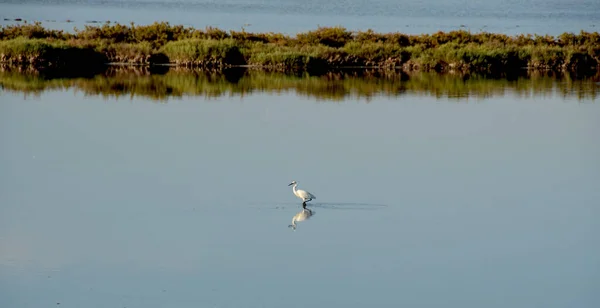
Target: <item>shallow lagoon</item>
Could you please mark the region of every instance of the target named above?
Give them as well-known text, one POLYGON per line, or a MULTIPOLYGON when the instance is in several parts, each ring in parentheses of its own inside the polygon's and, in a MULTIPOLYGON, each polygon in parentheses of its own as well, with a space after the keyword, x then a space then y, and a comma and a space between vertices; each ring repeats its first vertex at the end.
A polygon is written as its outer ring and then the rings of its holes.
MULTIPOLYGON (((12 77, 0 93, 2 154, 0 158, 0 307, 209 307, 400 306, 425 307, 596 307, 600 300, 595 288, 600 282, 600 250, 596 244, 600 175, 600 145, 597 141, 600 111, 593 82, 585 84, 582 91, 560 91, 569 80, 556 80, 536 88, 521 79, 520 87, 507 85, 484 96, 468 90, 459 96, 433 90, 406 91, 399 95, 377 90, 367 98, 358 94, 324 96, 310 95, 308 83, 336 94, 336 83, 292 78, 295 86, 281 89, 255 86, 242 94, 230 89, 211 96, 202 91, 156 97, 125 90, 121 96, 86 90, 89 78, 49 80, 62 86, 44 86, 32 92, 17 88, 24 80, 12 77), (308 207, 316 213, 308 220, 299 222, 295 232, 287 226, 302 207, 287 185, 292 180, 318 197, 308 207)), ((360 80, 345 78, 351 89, 365 89, 360 80)), ((197 88, 207 89, 216 84, 193 81, 197 88)))

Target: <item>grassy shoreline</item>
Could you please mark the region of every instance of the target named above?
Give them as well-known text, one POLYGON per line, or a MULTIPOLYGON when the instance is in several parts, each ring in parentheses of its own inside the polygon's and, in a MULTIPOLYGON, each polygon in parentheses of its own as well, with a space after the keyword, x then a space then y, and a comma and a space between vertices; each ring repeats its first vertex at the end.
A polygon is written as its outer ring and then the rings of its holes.
POLYGON ((110 63, 118 63, 132 65, 170 65, 186 67, 216 68, 246 66, 280 70, 326 71, 337 68, 356 67, 400 69, 404 71, 471 72, 494 73, 527 69, 537 71, 548 70, 558 72, 595 72, 600 70, 600 36, 598 32, 565 33, 556 37, 551 36, 525 35, 512 36, 490 33, 472 33, 465 31, 439 32, 434 34, 410 35, 399 33, 378 33, 371 31, 349 31, 341 27, 325 27, 291 36, 278 33, 251 33, 244 30, 228 32, 211 27, 201 30, 163 22, 145 26, 113 24, 88 26, 73 33, 43 28, 39 23, 0 27, 0 62, 11 66, 29 65, 35 67, 65 67, 92 68, 110 63))

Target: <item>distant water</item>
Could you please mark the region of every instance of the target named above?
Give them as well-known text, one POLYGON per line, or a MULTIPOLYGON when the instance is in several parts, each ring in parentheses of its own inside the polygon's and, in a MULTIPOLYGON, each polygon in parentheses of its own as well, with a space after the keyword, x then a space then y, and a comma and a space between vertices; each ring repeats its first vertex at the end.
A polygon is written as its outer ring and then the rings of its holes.
POLYGON ((293 34, 323 26, 340 25, 352 30, 362 30, 371 29, 383 32, 399 31, 414 34, 463 29, 477 32, 482 31, 511 34, 528 33, 557 35, 566 32, 597 31, 600 26, 600 0, 535 0, 525 1, 511 0, 503 1, 427 0, 418 1, 402 0, 369 1, 363 0, 328 1, 314 0, 202 0, 198 1, 188 0, 165 1, 137 0, 120 1, 112 0, 71 0, 67 1, 51 0, 1 0, 0 5, 0 23, 13 24, 16 18, 31 21, 41 21, 48 27, 71 30, 75 27, 82 27, 92 21, 146 24, 161 21, 201 28, 208 26, 218 27, 227 30, 246 28, 246 30, 258 32, 271 31, 293 34))

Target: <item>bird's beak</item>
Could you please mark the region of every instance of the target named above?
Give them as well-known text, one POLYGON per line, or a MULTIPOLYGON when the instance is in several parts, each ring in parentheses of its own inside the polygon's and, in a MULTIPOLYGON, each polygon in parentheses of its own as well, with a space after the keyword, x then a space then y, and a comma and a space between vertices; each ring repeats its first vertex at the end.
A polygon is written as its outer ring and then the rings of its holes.
POLYGON ((294 183, 290 183, 290 184, 287 185, 289 186, 294 185, 292 184, 294 183))

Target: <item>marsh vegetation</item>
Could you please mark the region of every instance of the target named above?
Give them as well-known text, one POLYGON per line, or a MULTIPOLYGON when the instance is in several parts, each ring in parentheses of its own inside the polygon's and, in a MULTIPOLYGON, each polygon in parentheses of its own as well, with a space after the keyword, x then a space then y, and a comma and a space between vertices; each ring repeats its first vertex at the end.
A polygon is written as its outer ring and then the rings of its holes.
POLYGON ((161 22, 146 26, 114 24, 94 25, 68 32, 44 28, 40 23, 5 26, 0 28, 0 61, 12 65, 27 65, 52 67, 81 66, 91 67, 111 63, 123 63, 141 65, 169 64, 178 66, 212 68, 244 65, 283 70, 299 70, 320 71, 346 67, 400 68, 406 71, 504 72, 524 69, 580 72, 597 70, 600 59, 600 36, 597 32, 565 33, 559 36, 520 35, 514 36, 490 33, 473 33, 466 31, 438 32, 433 34, 411 35, 400 33, 377 33, 373 31, 350 31, 342 27, 325 27, 291 36, 278 33, 252 33, 245 30, 229 31, 209 27, 203 30, 161 22))

